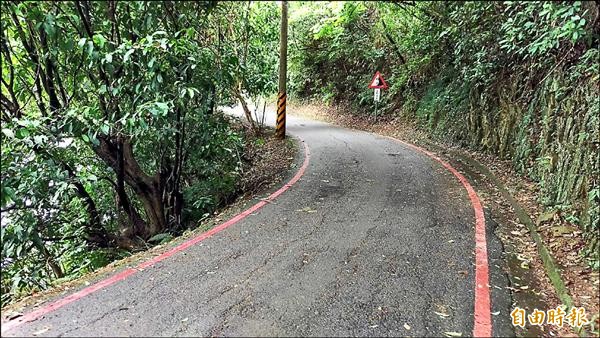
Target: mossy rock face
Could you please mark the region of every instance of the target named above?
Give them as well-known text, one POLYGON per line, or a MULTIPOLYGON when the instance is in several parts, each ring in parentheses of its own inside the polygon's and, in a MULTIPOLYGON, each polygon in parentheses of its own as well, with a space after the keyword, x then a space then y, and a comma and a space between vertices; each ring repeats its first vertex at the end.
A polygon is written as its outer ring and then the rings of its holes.
MULTIPOLYGON (((542 82, 533 87, 526 87, 527 77, 535 77, 524 69, 495 84, 493 88, 473 88, 467 83, 460 83, 442 75, 432 83, 418 104, 417 115, 434 137, 447 141, 470 145, 475 148, 494 154, 503 159, 510 159, 518 172, 526 175, 538 183, 541 192, 540 202, 550 210, 561 210, 561 215, 571 215, 584 234, 588 245, 586 252, 593 260, 598 261, 599 244, 600 190, 598 181, 600 176, 599 149, 600 111, 598 78, 598 66, 589 64, 595 57, 588 57, 566 69, 557 69, 542 76, 542 82)), ((598 49, 590 52, 598 54, 598 49)))

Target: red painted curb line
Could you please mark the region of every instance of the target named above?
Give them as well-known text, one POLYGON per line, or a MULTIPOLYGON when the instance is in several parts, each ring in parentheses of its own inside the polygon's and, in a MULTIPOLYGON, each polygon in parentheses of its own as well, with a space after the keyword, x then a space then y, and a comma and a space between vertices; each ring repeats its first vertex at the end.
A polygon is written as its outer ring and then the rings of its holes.
POLYGON ((478 197, 474 189, 465 177, 449 164, 433 153, 415 145, 403 141, 389 136, 384 136, 425 154, 438 162, 448 170, 459 180, 466 190, 474 210, 475 214, 475 283, 474 318, 473 337, 492 337, 491 309, 489 275, 489 267, 487 249, 485 218, 481 202, 478 197))
POLYGON ((310 150, 307 144, 303 141, 304 149, 304 160, 302 165, 293 177, 282 187, 264 199, 225 222, 151 259, 140 264, 134 268, 129 268, 119 273, 85 288, 70 295, 53 302, 15 319, 2 323, 1 330, 2 334, 20 325, 37 319, 44 315, 49 313, 86 296, 103 288, 109 286, 127 278, 132 275, 159 262, 204 240, 245 218, 272 201, 287 190, 301 178, 305 172, 309 164, 310 158, 310 150))

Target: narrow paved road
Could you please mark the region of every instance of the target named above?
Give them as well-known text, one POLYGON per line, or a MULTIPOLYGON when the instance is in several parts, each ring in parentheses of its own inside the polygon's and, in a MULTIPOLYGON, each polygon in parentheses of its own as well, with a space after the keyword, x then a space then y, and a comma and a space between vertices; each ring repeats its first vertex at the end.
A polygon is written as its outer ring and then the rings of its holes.
MULTIPOLYGON (((47 328, 42 335, 89 336, 192 336, 205 335, 296 336, 442 336, 446 332, 460 332, 464 336, 472 335, 474 304, 474 213, 465 190, 455 177, 434 160, 399 143, 372 134, 340 128, 320 122, 289 118, 287 132, 304 140, 310 148, 311 158, 306 173, 293 187, 254 214, 196 245, 125 279, 47 314, 42 318, 16 327, 4 335, 26 335, 47 328)), ((505 323, 509 301, 504 292, 495 293, 506 285, 492 285, 492 308, 494 323, 494 334, 513 334, 505 323)), ((503 283, 503 278, 499 278, 498 246, 489 243, 492 284, 503 283)), ((496 241, 489 230, 488 241, 496 241)))

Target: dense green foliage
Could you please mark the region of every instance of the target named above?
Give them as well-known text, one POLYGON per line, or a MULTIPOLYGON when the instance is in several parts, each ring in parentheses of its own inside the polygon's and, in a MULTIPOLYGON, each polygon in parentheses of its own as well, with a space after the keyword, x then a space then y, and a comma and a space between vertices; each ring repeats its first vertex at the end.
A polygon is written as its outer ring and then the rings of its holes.
POLYGON ((254 97, 272 93, 276 74, 278 12, 275 4, 248 4, 197 2, 3 2, 1 42, 2 64, 1 204, 2 212, 2 304, 34 289, 44 289, 56 280, 67 279, 97 268, 134 250, 155 244, 194 225, 234 194, 240 171, 243 135, 233 130, 228 120, 216 111, 216 107, 241 95, 254 97))
POLYGON ((291 73, 295 97, 350 106, 353 113, 366 114, 372 112, 372 91, 366 87, 376 69, 382 72, 391 88, 382 95, 386 114, 414 121, 436 138, 489 152, 512 161, 515 169, 536 181, 541 189, 540 202, 549 209, 558 210, 563 218, 581 228, 589 246, 584 252, 598 269, 600 203, 599 124, 600 117, 598 47, 600 29, 599 4, 591 2, 426 2, 396 1, 392 2, 295 3, 292 12, 291 73))

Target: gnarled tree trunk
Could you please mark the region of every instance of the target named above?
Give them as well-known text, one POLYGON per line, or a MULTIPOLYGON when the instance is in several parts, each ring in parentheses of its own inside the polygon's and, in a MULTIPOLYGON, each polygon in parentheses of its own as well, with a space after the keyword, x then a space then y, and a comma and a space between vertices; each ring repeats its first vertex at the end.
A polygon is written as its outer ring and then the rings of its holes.
POLYGON ((143 171, 136 160, 133 153, 133 147, 130 140, 117 138, 115 141, 101 136, 99 145, 93 149, 101 159, 117 173, 117 194, 119 203, 129 218, 131 229, 124 234, 129 237, 139 237, 147 239, 154 235, 159 233, 167 228, 167 220, 163 196, 165 191, 165 186, 160 174, 150 176, 143 171), (125 182, 135 193, 142 205, 147 219, 143 219, 129 199, 125 190, 125 182))

